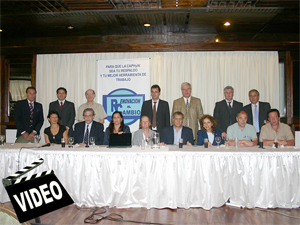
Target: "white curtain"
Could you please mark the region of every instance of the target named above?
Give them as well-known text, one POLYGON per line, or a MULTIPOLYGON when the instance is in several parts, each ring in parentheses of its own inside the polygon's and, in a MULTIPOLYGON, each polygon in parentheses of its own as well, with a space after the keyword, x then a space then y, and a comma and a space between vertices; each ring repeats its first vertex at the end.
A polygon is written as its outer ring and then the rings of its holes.
MULTIPOLYGON (((117 53, 97 53, 37 55, 37 101, 43 104, 45 119, 47 114, 50 101, 56 100, 56 89, 61 86, 65 87, 68 91, 67 100, 75 102, 76 111, 80 104, 86 102, 84 92, 90 88, 95 90, 97 95, 108 94, 96 89, 97 85, 96 71, 96 60, 144 58, 151 58, 150 63, 151 84, 158 84, 161 88, 161 98, 169 102, 171 112, 173 101, 181 96, 181 92, 180 87, 181 83, 186 81, 192 83, 192 95, 202 100, 203 108, 205 114, 213 114, 213 110, 216 102, 223 99, 223 88, 228 85, 234 86, 234 99, 243 102, 244 105, 249 104, 248 91, 254 88, 260 92, 260 100, 269 102, 272 108, 279 108, 279 61, 277 52, 271 52, 253 51, 249 52, 241 51, 231 51, 229 52, 153 52, 117 53)), ((50 124, 46 121, 41 131, 50 124)))
POLYGON ((11 96, 12 101, 16 101, 21 100, 26 98, 26 93, 25 91, 27 87, 31 86, 31 81, 21 80, 10 80, 9 83, 9 89, 11 96))

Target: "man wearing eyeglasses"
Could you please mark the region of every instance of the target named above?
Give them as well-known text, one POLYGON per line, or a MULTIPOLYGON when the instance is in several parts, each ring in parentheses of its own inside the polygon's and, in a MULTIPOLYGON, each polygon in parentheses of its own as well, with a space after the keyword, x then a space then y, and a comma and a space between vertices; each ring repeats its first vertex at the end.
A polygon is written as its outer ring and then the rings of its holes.
POLYGON ((98 145, 103 145, 104 135, 104 127, 101 123, 94 121, 95 113, 93 109, 91 108, 87 108, 83 111, 83 115, 84 121, 75 124, 74 139, 74 143, 78 144, 82 146, 87 146, 91 144, 90 140, 91 136, 95 138, 95 144, 98 145))

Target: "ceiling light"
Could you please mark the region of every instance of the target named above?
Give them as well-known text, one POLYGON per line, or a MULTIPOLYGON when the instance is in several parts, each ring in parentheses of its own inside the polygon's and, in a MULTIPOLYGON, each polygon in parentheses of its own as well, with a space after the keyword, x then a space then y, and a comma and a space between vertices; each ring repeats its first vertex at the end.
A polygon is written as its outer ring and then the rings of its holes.
POLYGON ((75 27, 71 26, 66 27, 69 29, 73 29, 75 27))
POLYGON ((219 42, 219 39, 217 38, 216 37, 215 42, 219 42))
POLYGON ((2 29, 0 29, 0 32, 2 32, 2 29))
POLYGON ((230 22, 225 22, 224 25, 226 26, 230 26, 231 25, 230 22))
POLYGON ((152 25, 148 23, 145 23, 144 26, 146 27, 150 27, 152 25))

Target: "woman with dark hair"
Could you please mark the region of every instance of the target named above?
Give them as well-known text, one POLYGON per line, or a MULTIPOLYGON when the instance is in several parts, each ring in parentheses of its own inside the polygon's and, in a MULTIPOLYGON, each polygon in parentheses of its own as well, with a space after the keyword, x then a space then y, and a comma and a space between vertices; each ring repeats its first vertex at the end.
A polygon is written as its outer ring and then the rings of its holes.
POLYGON ((221 137, 221 143, 219 144, 223 144, 221 133, 221 131, 216 128, 217 124, 215 118, 209 115, 203 115, 200 119, 200 123, 201 131, 200 129, 197 133, 198 137, 197 141, 197 145, 204 145, 204 140, 205 138, 209 140, 208 144, 209 146, 213 146, 217 145, 216 140, 215 142, 215 137, 221 137))
POLYGON ((104 145, 108 145, 109 143, 109 138, 110 134, 115 133, 121 134, 122 133, 130 133, 130 128, 124 124, 124 121, 122 113, 119 111, 115 111, 112 116, 112 120, 110 122, 109 126, 106 128, 104 138, 104 145))
POLYGON ((61 138, 65 138, 65 139, 67 143, 68 138, 67 131, 65 126, 59 124, 58 121, 60 118, 58 112, 54 110, 50 110, 48 115, 47 117, 50 123, 50 127, 45 128, 44 132, 45 142, 48 143, 61 144, 61 138))

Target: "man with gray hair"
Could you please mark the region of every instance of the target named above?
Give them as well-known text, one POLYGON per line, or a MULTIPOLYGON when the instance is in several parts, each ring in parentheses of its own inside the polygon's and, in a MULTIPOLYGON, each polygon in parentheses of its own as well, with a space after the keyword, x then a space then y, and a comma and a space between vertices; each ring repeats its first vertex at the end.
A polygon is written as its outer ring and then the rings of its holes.
POLYGON ((94 137, 95 139, 95 144, 97 145, 101 145, 103 144, 104 136, 104 128, 103 124, 100 123, 93 120, 95 116, 95 111, 91 108, 87 108, 83 111, 83 115, 84 121, 79 123, 75 124, 74 139, 74 143, 78 143, 80 145, 87 146, 91 144, 90 141, 90 137, 94 137))
POLYGON ((270 104, 267 102, 263 102, 259 101, 259 96, 260 98, 259 92, 255 89, 253 89, 249 91, 249 99, 251 103, 243 107, 243 111, 247 112, 248 118, 247 123, 252 125, 255 127, 258 139, 259 139, 259 136, 261 128, 266 122, 268 120, 268 116, 267 113, 271 108, 270 104))
POLYGON ((216 102, 213 115, 215 118, 217 122, 217 129, 218 129, 222 132, 222 136, 223 138, 227 136, 226 132, 228 127, 229 126, 236 122, 236 118, 239 112, 242 111, 243 107, 243 103, 233 100, 234 91, 233 87, 229 86, 224 87, 224 95, 225 99, 221 101, 217 102, 216 102))
POLYGON ((173 104, 172 115, 177 111, 181 112, 184 116, 183 125, 184 126, 191 128, 193 132, 193 136, 197 141, 197 132, 199 129, 198 122, 203 115, 203 110, 201 101, 199 98, 193 97, 191 96, 192 88, 191 84, 187 82, 185 82, 181 84, 181 89, 183 97, 182 97, 178 99, 174 100, 173 104))
POLYGON ((76 120, 79 120, 77 121, 82 122, 84 119, 82 115, 83 115, 83 113, 84 109, 88 108, 92 108, 94 110, 95 114, 95 121, 99 122, 103 124, 104 124, 104 120, 107 116, 107 115, 102 105, 98 103, 94 102, 95 95, 95 91, 92 89, 88 89, 85 93, 85 94, 87 101, 87 102, 81 105, 80 106, 77 113, 76 120))
POLYGON ((191 129, 182 125, 184 118, 184 116, 182 112, 176 111, 172 116, 173 126, 169 126, 164 128, 161 133, 161 144, 164 145, 179 145, 179 139, 183 139, 183 145, 185 145, 192 146, 194 141, 193 134, 191 129))

